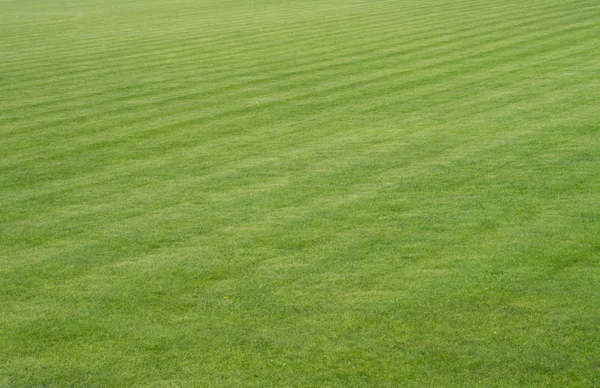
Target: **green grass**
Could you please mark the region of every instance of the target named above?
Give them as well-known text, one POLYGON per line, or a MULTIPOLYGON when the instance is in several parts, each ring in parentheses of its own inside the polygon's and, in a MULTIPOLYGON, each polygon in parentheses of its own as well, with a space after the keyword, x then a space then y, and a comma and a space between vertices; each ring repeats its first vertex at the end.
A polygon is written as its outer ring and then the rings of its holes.
POLYGON ((458 386, 600 386, 600 22, 598 0, 407 0, 119 0, 0 0, 0 387, 185 386, 458 386))

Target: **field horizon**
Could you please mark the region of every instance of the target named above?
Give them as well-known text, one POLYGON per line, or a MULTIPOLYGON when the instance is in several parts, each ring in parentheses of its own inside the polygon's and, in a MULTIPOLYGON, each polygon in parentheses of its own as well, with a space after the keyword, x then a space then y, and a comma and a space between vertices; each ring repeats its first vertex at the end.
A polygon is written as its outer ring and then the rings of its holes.
POLYGON ((600 386, 600 200, 600 5, 598 1, 336 0, 133 0, 31 1, 0 0, 0 387, 135 386, 321 386, 330 387, 461 386, 600 386))

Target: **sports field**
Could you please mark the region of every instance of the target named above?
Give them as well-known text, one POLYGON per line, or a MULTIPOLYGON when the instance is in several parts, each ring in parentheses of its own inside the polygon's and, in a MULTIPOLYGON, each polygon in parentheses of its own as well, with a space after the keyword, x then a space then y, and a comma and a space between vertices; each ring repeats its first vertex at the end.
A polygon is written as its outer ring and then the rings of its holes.
POLYGON ((0 387, 312 387, 499 386, 600 387, 600 1, 587 0, 0 0, 0 387))

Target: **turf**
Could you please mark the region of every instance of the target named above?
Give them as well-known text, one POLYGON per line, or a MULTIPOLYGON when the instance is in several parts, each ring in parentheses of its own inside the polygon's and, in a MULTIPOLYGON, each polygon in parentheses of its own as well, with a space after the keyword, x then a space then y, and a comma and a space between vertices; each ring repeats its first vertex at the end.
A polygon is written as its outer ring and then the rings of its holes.
POLYGON ((597 0, 499 1, 477 0, 120 0, 0 0, 0 387, 135 386, 461 386, 600 386, 600 58, 600 6, 597 0))

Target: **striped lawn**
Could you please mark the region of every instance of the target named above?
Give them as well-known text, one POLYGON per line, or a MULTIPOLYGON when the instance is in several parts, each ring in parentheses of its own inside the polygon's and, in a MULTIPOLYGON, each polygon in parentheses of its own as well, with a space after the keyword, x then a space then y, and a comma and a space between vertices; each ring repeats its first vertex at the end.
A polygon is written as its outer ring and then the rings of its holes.
POLYGON ((590 386, 600 386, 600 3, 596 0, 527 1, 507 0, 173 0, 0 0, 0 387, 135 386, 357 386, 590 386))

